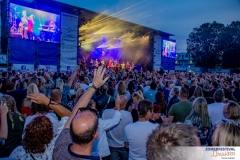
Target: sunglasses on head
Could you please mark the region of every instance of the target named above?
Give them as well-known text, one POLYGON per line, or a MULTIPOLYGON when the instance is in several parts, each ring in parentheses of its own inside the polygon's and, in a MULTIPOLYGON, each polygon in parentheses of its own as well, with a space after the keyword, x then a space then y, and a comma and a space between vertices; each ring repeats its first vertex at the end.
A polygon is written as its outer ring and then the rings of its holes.
POLYGON ((97 110, 95 109, 93 109, 88 107, 84 107, 86 108, 79 108, 76 114, 76 115, 81 112, 86 111, 90 111, 94 113, 98 116, 99 114, 97 110))

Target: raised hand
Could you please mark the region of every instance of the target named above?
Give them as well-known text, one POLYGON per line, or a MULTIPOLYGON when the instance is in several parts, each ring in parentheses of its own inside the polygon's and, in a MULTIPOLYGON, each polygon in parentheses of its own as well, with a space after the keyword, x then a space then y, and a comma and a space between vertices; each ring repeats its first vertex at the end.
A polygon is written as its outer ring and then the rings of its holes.
POLYGON ((49 101, 49 100, 44 94, 40 93, 36 94, 30 94, 26 97, 32 100, 32 102, 39 104, 48 105, 49 101))
POLYGON ((103 78, 106 71, 106 67, 105 69, 103 66, 101 66, 96 70, 94 71, 93 84, 98 88, 104 84, 109 78, 110 77, 105 77, 103 80, 103 78))
POLYGON ((0 106, 0 114, 6 116, 9 110, 7 106, 2 104, 0 106))

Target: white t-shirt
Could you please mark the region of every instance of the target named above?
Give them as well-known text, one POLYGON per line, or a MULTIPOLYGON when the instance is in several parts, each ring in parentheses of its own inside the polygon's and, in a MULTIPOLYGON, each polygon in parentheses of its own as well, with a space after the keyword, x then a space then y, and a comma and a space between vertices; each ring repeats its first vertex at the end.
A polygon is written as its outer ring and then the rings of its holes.
MULTIPOLYGON (((127 124, 133 123, 133 121, 131 113, 128 111, 122 110, 120 111, 121 115, 121 119, 120 123, 109 130, 108 129, 107 136, 108 142, 110 147, 120 148, 125 146, 124 143, 124 130, 127 124)), ((115 114, 115 110, 113 109, 105 109, 102 115, 102 119, 109 119, 113 118, 114 114, 115 114)))
POLYGON ((125 142, 128 142, 129 144, 129 160, 146 160, 146 145, 148 138, 148 137, 152 132, 154 130, 158 127, 158 124, 154 124, 148 121, 144 121, 142 122, 138 121, 138 122, 133 123, 126 126, 125 129, 125 142))
MULTIPOLYGON (((53 130, 55 136, 58 127, 58 123, 59 123, 58 119, 55 113, 48 113, 44 115, 49 118, 53 125, 53 130)), ((25 121, 24 126, 24 131, 26 127, 35 117, 36 117, 40 115, 41 114, 37 114, 29 116, 28 116, 25 121)))
POLYGON ((209 115, 211 119, 211 121, 213 124, 220 120, 225 118, 223 112, 223 107, 227 104, 221 103, 216 102, 208 105, 208 109, 209 115))

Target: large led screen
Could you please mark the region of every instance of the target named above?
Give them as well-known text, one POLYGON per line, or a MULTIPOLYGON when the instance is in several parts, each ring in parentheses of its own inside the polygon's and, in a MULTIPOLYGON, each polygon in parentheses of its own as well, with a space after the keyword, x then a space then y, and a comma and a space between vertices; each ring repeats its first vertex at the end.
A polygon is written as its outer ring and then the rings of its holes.
POLYGON ((171 41, 163 40, 163 45, 162 56, 165 57, 172 58, 176 58, 176 43, 171 41))
POLYGON ((60 31, 60 15, 55 14, 30 8, 15 4, 11 3, 10 4, 10 37, 17 38, 35 40, 47 42, 59 43, 60 31))

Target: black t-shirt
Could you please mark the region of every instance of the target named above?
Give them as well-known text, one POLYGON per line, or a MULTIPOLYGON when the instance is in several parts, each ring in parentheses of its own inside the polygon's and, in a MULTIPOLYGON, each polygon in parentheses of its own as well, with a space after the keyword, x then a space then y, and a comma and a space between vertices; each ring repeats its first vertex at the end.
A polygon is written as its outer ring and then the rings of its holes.
POLYGON ((0 157, 9 157, 9 156, 11 153, 16 147, 21 145, 22 139, 22 134, 25 120, 24 116, 20 116, 14 113, 12 113, 13 121, 14 123, 11 122, 9 115, 7 115, 8 132, 8 136, 6 140, 4 145, 0 145, 0 157))

